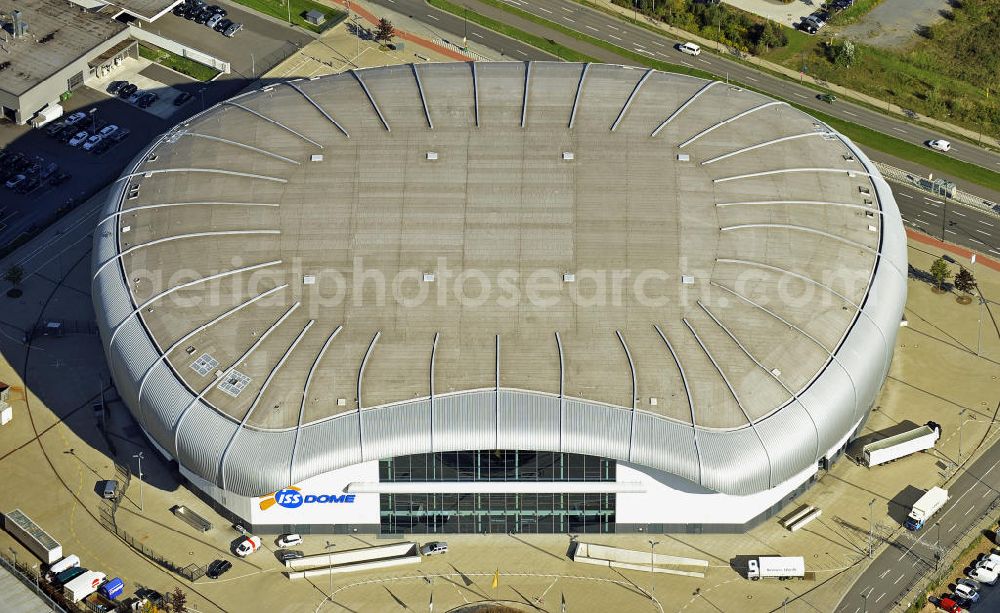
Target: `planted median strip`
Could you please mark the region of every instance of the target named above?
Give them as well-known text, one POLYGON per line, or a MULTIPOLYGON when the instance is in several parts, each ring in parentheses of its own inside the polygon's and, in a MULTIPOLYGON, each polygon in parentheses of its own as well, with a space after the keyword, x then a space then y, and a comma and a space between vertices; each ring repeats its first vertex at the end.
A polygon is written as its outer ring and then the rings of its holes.
POLYGON ((210 81, 220 74, 218 70, 190 59, 156 47, 140 44, 139 49, 140 56, 153 62, 200 81, 210 81))
MULTIPOLYGON (((919 164, 930 167, 954 180, 960 180, 992 188, 1000 184, 1000 174, 975 164, 964 162, 854 123, 831 116, 788 100, 784 100, 790 105, 826 123, 858 144, 919 164)), ((705 71, 658 60, 575 30, 495 0, 478 0, 485 4, 558 32, 577 40, 600 47, 641 65, 665 71, 712 79, 719 76, 705 71)), ((426 0, 430 5, 557 56, 566 61, 595 62, 599 60, 556 42, 482 15, 446 0, 426 0)), ((783 98, 741 83, 743 87, 777 99, 783 98)))

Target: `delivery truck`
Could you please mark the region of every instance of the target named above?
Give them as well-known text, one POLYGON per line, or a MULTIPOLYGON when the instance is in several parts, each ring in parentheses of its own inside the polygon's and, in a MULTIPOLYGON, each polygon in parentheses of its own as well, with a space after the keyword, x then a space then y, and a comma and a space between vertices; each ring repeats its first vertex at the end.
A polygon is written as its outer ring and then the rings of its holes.
POLYGON ((759 557, 748 560, 747 578, 754 581, 764 578, 777 578, 783 580, 793 578, 805 578, 805 565, 803 557, 759 557))
POLYGON ((949 500, 948 491, 938 487, 932 487, 915 502, 905 522, 905 527, 913 532, 923 527, 927 520, 943 507, 945 503, 949 500))
POLYGON ((869 468, 898 459, 917 452, 933 448, 935 444, 941 435, 941 428, 936 422, 929 422, 925 425, 866 445, 862 449, 862 463, 869 468))
POLYGON ((96 571, 87 571, 74 579, 63 585, 64 596, 72 602, 77 603, 97 591, 100 586, 106 579, 106 574, 96 571))

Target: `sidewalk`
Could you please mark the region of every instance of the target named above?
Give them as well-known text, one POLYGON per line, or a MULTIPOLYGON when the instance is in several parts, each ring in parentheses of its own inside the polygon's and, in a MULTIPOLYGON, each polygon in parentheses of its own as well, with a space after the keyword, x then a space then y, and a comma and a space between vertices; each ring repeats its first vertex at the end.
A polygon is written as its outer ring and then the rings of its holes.
MULTIPOLYGON (((796 80, 808 80, 814 85, 828 89, 840 96, 852 99, 887 111, 903 119, 909 119, 902 107, 868 95, 807 75, 803 76, 798 71, 746 54, 742 59, 763 69, 789 77, 796 80)), ((702 46, 714 49, 724 56, 731 56, 732 52, 728 47, 715 41, 705 39, 687 31, 644 17, 645 25, 658 29, 674 38, 693 41, 702 46)), ((923 116, 916 116, 917 121, 928 126, 958 134, 972 142, 976 142, 981 138, 979 133, 950 123, 923 116)), ((609 0, 589 0, 604 10, 611 11, 632 21, 634 13, 626 8, 615 5, 609 0)), ((982 141, 991 147, 1000 147, 1000 139, 985 134, 981 136, 982 141)))

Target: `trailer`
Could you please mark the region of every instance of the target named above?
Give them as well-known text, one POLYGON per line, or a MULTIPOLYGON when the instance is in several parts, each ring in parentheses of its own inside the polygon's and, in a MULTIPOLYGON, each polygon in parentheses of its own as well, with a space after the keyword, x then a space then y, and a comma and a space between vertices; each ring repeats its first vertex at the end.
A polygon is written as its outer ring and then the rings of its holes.
POLYGON ((925 425, 866 445, 862 449, 862 462, 867 467, 872 467, 904 457, 911 454, 933 448, 935 444, 941 435, 941 427, 934 422, 929 422, 925 425))
POLYGON ((64 110, 62 106, 58 104, 51 104, 38 112, 30 121, 30 125, 35 128, 39 128, 62 116, 64 114, 64 110))
POLYGON ((750 559, 748 565, 747 578, 754 581, 764 578, 777 578, 783 580, 793 578, 804 578, 806 574, 804 558, 799 556, 797 557, 761 557, 750 559))
POLYGON ((98 571, 87 571, 74 579, 63 585, 64 596, 74 603, 79 602, 98 590, 101 585, 106 579, 106 575, 98 571))
POLYGON ((50 566, 49 571, 51 574, 55 575, 71 568, 80 566, 80 560, 78 556, 72 554, 65 557, 50 566))
POLYGON ((12 535, 47 564, 52 564, 63 557, 61 545, 18 508, 4 515, 4 527, 12 535))
POLYGON ((915 502, 905 522, 905 527, 912 531, 919 530, 931 516, 943 507, 945 503, 949 500, 948 491, 938 487, 931 487, 919 500, 915 502))

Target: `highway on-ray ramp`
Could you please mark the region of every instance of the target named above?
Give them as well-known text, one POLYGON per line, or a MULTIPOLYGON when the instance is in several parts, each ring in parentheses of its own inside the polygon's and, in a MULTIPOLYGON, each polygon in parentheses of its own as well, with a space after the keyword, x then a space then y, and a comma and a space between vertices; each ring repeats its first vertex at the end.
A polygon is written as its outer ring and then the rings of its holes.
MULTIPOLYGON (((829 105, 817 99, 817 91, 789 80, 773 76, 741 63, 707 52, 695 57, 683 54, 672 47, 678 41, 568 0, 506 0, 511 6, 566 27, 651 58, 701 69, 806 107, 864 126, 917 145, 943 136, 932 130, 841 100, 829 105)), ((555 60, 551 55, 451 14, 431 7, 422 0, 370 0, 375 4, 406 14, 427 26, 428 31, 456 43, 466 35, 469 41, 502 51, 505 57, 516 60, 555 60)), ((634 65, 635 61, 605 49, 570 37, 546 26, 532 22, 476 0, 450 0, 456 4, 544 38, 553 40, 604 62, 634 65)), ((1000 155, 965 142, 955 142, 949 156, 1000 172, 1000 155)))

